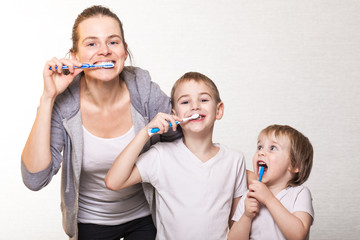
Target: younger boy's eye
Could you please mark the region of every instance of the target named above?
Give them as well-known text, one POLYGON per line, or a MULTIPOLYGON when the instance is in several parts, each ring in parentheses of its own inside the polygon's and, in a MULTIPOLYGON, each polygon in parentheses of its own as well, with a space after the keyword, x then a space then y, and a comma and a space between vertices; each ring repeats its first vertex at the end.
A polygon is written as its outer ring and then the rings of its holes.
POLYGON ((201 102, 208 102, 210 100, 206 99, 202 99, 201 102))
POLYGON ((271 145, 270 150, 276 150, 278 148, 276 146, 272 146, 271 145))
POLYGON ((257 150, 262 150, 264 148, 260 145, 258 145, 257 148, 257 150))

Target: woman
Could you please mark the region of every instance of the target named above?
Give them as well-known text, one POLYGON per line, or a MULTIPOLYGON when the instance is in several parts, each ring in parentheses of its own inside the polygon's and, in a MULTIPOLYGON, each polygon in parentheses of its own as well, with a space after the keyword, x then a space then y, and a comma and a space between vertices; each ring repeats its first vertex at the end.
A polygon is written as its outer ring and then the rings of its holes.
MULTIPOLYGON (((73 46, 71 50, 71 59, 60 59, 54 58, 46 63, 43 71, 44 87, 35 121, 22 154, 22 174, 25 185, 33 190, 38 190, 46 186, 62 165, 61 204, 63 215, 63 224, 65 231, 71 239, 127 239, 155 239, 156 231, 150 213, 153 208, 152 199, 152 189, 148 186, 137 185, 117 192, 105 189, 104 178, 114 159, 139 131, 155 116, 158 111, 170 113, 171 108, 169 99, 150 78, 148 72, 139 68, 123 66, 129 54, 123 32, 122 24, 116 15, 107 8, 100 6, 94 6, 84 10, 75 21, 72 34, 73 46), (83 63, 100 64, 106 62, 114 63, 114 68, 79 69, 74 67, 83 63), (62 70, 64 64, 70 69, 66 75, 62 70)), ((142 151, 146 151, 150 145, 160 140, 171 141, 179 135, 173 132, 169 135, 156 138, 156 134, 142 151)))

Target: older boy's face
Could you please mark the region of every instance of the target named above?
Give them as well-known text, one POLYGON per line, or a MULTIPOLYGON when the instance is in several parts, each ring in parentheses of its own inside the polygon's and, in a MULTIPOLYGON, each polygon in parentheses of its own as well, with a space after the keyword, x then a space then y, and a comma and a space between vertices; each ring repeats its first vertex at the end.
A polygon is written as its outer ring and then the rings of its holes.
POLYGON ((279 136, 276 138, 274 132, 269 135, 261 134, 258 139, 257 150, 254 155, 253 159, 253 163, 254 171, 258 174, 260 166, 265 165, 265 171, 263 176, 262 181, 269 186, 277 186, 282 187, 288 183, 288 181, 292 179, 292 173, 290 159, 290 142, 287 136, 279 136))
POLYGON ((190 80, 182 83, 177 87, 174 96, 174 103, 173 110, 176 115, 181 118, 186 118, 191 116, 196 113, 200 116, 197 120, 192 120, 181 125, 184 132, 189 131, 193 131, 197 132, 204 131, 212 131, 213 126, 215 121, 221 119, 223 114, 223 103, 217 104, 214 98, 213 92, 209 86, 202 82, 197 82, 190 80))

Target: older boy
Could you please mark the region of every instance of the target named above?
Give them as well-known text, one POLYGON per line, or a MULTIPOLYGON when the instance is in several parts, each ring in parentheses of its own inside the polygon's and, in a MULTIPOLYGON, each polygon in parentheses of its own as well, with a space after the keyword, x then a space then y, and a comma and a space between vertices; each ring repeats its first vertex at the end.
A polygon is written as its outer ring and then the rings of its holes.
POLYGON ((156 213, 157 239, 212 239, 216 240, 225 239, 227 235, 229 218, 233 213, 240 198, 246 190, 246 172, 244 156, 239 152, 231 150, 222 145, 213 143, 212 138, 215 121, 222 118, 224 110, 224 105, 221 100, 216 86, 209 78, 202 74, 191 72, 181 77, 174 85, 171 95, 174 116, 160 113, 143 129, 137 135, 134 139, 118 157, 109 171, 105 180, 107 187, 113 190, 119 190, 140 182, 150 182, 155 188, 157 209, 156 213), (166 144, 156 144, 147 152, 140 156, 138 162, 136 162, 143 146, 149 139, 148 129, 158 127, 160 134, 169 130, 169 121, 175 131, 177 122, 194 114, 199 114, 199 118, 180 124, 185 138, 166 144))

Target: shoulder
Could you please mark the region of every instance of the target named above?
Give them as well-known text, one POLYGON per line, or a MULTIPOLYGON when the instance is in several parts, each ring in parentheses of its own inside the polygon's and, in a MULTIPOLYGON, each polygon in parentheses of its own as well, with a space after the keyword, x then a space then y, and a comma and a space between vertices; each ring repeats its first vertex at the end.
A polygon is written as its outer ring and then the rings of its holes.
POLYGON ((245 161, 245 159, 244 155, 241 151, 230 148, 225 145, 221 144, 217 144, 217 146, 219 146, 225 157, 231 159, 237 159, 237 161, 245 161))
POLYGON ((139 91, 144 90, 143 88, 147 89, 150 88, 151 83, 151 79, 150 75, 148 71, 140 68, 138 67, 126 66, 120 75, 125 81, 127 84, 130 91, 131 91, 133 87, 136 87, 139 91))

